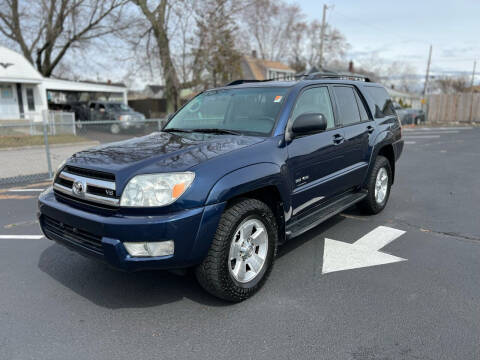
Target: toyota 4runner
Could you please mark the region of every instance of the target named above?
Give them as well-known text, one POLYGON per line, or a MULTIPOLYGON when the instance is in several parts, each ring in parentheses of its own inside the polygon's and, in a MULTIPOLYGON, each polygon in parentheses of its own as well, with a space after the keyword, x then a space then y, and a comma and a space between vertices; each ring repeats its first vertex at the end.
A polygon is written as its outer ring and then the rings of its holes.
POLYGON ((57 171, 52 186, 39 196, 39 220, 44 235, 81 253, 101 259, 116 268, 131 271, 147 269, 177 269, 194 268, 199 282, 211 294, 230 301, 241 301, 255 293, 264 283, 272 269, 278 245, 305 232, 354 204, 371 214, 379 213, 386 206, 395 175, 395 163, 402 151, 401 126, 390 98, 382 86, 363 79, 314 74, 302 80, 291 82, 256 82, 238 81, 226 86, 202 92, 172 116, 162 131, 142 137, 100 146, 74 154, 57 171))

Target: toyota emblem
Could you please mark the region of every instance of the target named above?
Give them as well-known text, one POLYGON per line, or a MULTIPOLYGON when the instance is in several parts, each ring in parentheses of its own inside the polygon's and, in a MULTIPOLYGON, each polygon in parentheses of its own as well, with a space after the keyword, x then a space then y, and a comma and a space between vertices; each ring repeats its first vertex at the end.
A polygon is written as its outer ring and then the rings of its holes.
POLYGON ((73 184, 72 189, 73 193, 78 196, 82 196, 84 194, 85 190, 85 185, 80 181, 75 181, 73 184))

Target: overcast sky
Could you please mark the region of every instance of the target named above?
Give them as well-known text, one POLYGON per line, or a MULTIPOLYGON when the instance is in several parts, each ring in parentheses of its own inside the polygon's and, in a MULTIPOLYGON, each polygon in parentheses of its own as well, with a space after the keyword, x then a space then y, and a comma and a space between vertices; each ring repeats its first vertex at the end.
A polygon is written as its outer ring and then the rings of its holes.
MULTIPOLYGON (((342 32, 351 46, 349 57, 354 60, 376 53, 380 57, 390 61, 398 60, 411 62, 417 73, 424 73, 426 68, 429 44, 433 44, 432 69, 435 74, 443 73, 447 75, 460 71, 471 74, 474 59, 480 60, 480 0, 436 0, 405 0, 401 1, 381 0, 332 0, 328 1, 316 0, 289 0, 289 2, 299 4, 310 20, 315 19, 321 21, 323 2, 331 7, 327 12, 327 21, 342 32)), ((480 66, 477 60, 477 71, 480 66)))

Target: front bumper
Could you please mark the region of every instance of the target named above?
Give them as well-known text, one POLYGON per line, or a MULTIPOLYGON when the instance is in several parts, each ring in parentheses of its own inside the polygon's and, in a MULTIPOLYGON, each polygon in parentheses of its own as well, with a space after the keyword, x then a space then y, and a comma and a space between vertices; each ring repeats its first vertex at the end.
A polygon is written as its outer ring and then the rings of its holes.
POLYGON ((145 123, 140 121, 134 121, 129 120, 125 121, 120 121, 120 126, 123 130, 136 129, 142 129, 145 127, 145 123))
POLYGON ((108 215, 102 215, 84 211, 56 199, 52 189, 40 194, 38 215, 40 225, 45 236, 78 252, 104 261, 116 268, 129 271, 149 269, 171 269, 188 267, 200 263, 207 254, 222 212, 226 203, 216 204, 163 215, 141 216, 129 216, 116 214, 108 215), (175 251, 173 255, 158 257, 130 257, 122 242, 164 241, 173 239, 175 246, 175 251))

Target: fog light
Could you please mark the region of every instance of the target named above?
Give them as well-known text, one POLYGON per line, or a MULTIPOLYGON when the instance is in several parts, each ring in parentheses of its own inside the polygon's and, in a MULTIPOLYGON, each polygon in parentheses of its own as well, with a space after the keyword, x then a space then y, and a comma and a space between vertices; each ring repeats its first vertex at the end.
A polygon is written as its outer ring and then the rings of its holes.
POLYGON ((124 245, 129 254, 133 257, 152 257, 172 255, 174 254, 174 242, 171 240, 167 241, 157 242, 124 242, 124 245))

